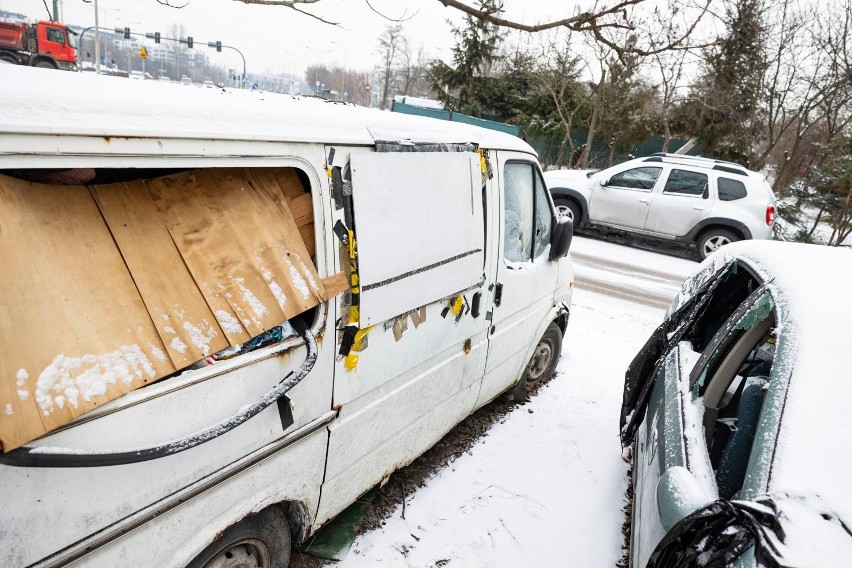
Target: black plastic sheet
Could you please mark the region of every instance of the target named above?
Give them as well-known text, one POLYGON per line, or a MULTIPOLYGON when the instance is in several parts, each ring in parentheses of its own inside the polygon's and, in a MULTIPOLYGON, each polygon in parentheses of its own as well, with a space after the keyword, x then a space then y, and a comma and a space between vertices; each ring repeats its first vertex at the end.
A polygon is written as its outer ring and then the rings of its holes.
POLYGON ((783 542, 785 535, 780 523, 774 502, 770 499, 763 499, 755 502, 718 500, 710 503, 681 520, 669 531, 657 546, 648 561, 647 568, 724 568, 753 546, 757 565, 762 568, 787 568, 774 542, 783 542))

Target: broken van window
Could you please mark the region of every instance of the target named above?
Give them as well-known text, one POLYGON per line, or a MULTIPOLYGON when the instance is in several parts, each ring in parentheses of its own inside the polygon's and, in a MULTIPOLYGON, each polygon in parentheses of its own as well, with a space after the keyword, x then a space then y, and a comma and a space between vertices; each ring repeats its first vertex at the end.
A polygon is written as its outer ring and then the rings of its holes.
POLYGON ((533 205, 533 179, 534 171, 531 163, 509 162, 504 169, 504 193, 505 199, 504 216, 504 256, 508 261, 517 262, 529 261, 532 257, 533 236, 533 220, 534 216, 533 205))
POLYGON ((14 177, 1 175, 0 244, 9 252, 0 258, 0 308, 8 317, 0 319, 0 335, 4 336, 0 380, 10 384, 11 400, 3 400, 14 416, 0 432, 5 452, 56 428, 106 402, 235 346, 246 348, 265 346, 285 336, 280 324, 314 308, 326 298, 325 280, 320 280, 314 262, 312 199, 295 168, 219 168, 184 171, 150 179, 151 170, 136 169, 25 171, 14 177))

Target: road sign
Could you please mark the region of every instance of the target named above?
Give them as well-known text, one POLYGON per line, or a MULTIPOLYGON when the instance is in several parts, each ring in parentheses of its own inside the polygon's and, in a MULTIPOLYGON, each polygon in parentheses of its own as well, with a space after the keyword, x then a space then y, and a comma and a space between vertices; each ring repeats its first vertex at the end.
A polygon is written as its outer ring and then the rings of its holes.
POLYGON ((145 47, 141 47, 140 52, 139 50, 139 55, 142 59, 146 59, 148 55, 145 47))

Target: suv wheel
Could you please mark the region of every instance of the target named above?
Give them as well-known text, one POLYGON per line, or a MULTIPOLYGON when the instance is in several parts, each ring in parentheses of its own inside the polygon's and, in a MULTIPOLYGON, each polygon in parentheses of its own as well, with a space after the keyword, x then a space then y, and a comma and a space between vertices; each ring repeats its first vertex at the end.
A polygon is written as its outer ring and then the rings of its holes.
POLYGON ((579 228, 582 218, 580 207, 572 200, 563 198, 556 198, 553 202, 558 213, 563 216, 568 216, 573 222, 575 229, 579 228))
POLYGON ((708 230, 701 235, 697 242, 697 254, 699 261, 703 261, 711 254, 723 246, 741 240, 739 236, 728 230, 718 228, 713 228, 708 230))

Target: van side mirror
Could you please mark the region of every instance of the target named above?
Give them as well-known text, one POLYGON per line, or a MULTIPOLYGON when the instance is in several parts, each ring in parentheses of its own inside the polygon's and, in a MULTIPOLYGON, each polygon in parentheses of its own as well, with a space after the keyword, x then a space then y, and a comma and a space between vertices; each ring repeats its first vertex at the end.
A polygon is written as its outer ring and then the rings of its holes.
POLYGON ((553 227, 551 235, 549 260, 557 260, 567 255, 569 251, 573 236, 573 222, 568 216, 553 216, 553 227))
POLYGON ((665 531, 669 531, 676 523, 713 500, 705 491, 690 471, 681 466, 673 466, 664 472, 657 484, 656 493, 659 516, 665 531))
POLYGON ((601 178, 599 181, 599 185, 605 187, 609 185, 610 179, 608 178, 601 178))

